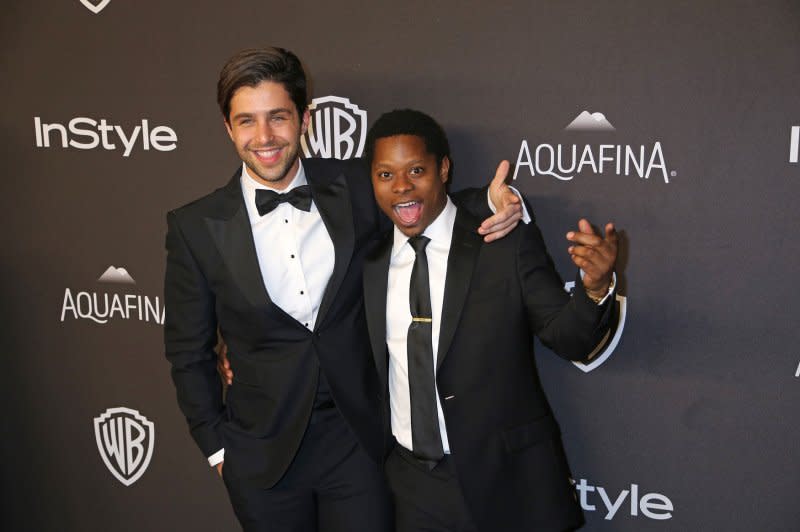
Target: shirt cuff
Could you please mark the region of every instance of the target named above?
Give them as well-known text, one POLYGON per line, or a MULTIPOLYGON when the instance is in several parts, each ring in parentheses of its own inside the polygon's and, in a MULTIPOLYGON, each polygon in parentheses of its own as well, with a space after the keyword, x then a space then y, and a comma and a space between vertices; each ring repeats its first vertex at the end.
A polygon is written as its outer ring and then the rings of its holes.
MULTIPOLYGON (((609 285, 608 290, 606 294, 596 305, 601 305, 605 303, 608 298, 613 292, 616 285, 616 273, 612 271, 612 279, 609 285)), ((580 274, 582 280, 585 274, 585 273, 581 268, 580 274)))
MULTIPOLYGON (((522 196, 518 190, 512 186, 509 186, 509 189, 520 199, 520 203, 522 207, 522 219, 523 223, 527 224, 531 222, 531 219, 522 196)), ((496 213, 497 210, 492 201, 488 188, 487 189, 487 197, 488 205, 492 213, 496 213)))
POLYGON ((224 456, 225 450, 223 448, 208 457, 209 466, 214 467, 224 461, 224 456))

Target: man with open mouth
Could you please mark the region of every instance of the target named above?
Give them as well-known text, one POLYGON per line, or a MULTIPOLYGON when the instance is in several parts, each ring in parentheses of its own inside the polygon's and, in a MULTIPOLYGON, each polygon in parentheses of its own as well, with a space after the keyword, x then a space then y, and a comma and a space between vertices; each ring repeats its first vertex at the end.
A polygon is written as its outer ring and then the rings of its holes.
POLYGON ((446 186, 452 174, 449 147, 444 131, 431 117, 414 110, 397 110, 381 116, 367 134, 366 153, 377 204, 395 225, 364 263, 364 300, 371 343, 379 378, 389 453, 384 466, 395 503, 397 532, 516 532, 573 530, 584 522, 560 439, 559 429, 540 383, 533 354, 533 335, 561 356, 571 360, 585 360, 604 339, 613 320, 613 271, 617 253, 617 234, 612 224, 606 224, 604 236, 596 235, 585 219, 567 234, 569 255, 583 273, 577 276, 574 296, 567 294, 535 224, 521 225, 495 244, 485 244, 475 230, 476 220, 449 198, 446 186))

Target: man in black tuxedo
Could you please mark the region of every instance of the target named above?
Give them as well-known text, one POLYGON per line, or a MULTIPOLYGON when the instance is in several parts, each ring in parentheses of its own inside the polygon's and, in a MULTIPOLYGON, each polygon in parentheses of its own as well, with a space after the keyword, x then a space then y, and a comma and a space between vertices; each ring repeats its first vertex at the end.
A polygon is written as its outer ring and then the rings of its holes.
MULTIPOLYGON (((168 214, 165 345, 180 406, 198 446, 223 477, 237 516, 246 531, 379 531, 391 529, 391 510, 382 473, 376 462, 384 456, 378 382, 370 351, 363 310, 362 269, 364 254, 379 233, 381 220, 362 161, 299 160, 300 139, 308 124, 306 79, 299 59, 287 50, 272 48, 239 52, 223 67, 218 84, 218 101, 228 133, 243 163, 226 186, 168 214), (224 401, 214 353, 219 331, 227 343, 236 377, 224 401)), ((502 208, 481 227, 500 237, 517 222, 520 201, 502 184, 502 175, 491 186, 491 196, 502 208)), ((485 190, 472 195, 477 212, 488 211, 485 190)))
POLYGON ((496 244, 485 245, 474 230, 474 218, 451 202, 446 191, 450 168, 449 149, 444 132, 429 116, 405 109, 383 115, 368 132, 366 149, 377 204, 396 226, 367 258, 364 267, 365 306, 372 348, 381 381, 381 394, 393 449, 384 464, 395 503, 397 531, 502 532, 559 531, 581 526, 582 520, 556 423, 539 381, 532 348, 534 335, 564 358, 584 359, 605 338, 613 312, 613 269, 617 251, 617 237, 612 223, 605 227, 605 238, 595 235, 586 219, 567 235, 573 262, 583 270, 572 298, 565 291, 535 224, 521 225, 496 244))

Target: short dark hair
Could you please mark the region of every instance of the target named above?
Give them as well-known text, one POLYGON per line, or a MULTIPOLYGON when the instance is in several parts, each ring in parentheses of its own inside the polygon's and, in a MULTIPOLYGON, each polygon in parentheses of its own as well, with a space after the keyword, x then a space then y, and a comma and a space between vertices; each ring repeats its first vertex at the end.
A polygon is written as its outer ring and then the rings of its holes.
POLYGON ((286 49, 273 47, 260 49, 248 49, 240 51, 228 60, 221 70, 217 87, 217 98, 220 109, 226 121, 229 119, 231 99, 236 91, 243 86, 254 87, 264 81, 269 81, 281 83, 289 94, 301 118, 307 106, 307 80, 301 63, 298 57, 286 49))
POLYGON ((400 109, 391 111, 380 116, 367 133, 365 151, 367 163, 371 166, 374 155, 375 144, 378 139, 400 135, 411 135, 420 137, 424 142, 428 152, 435 155, 439 167, 444 157, 450 158, 450 170, 448 174, 448 181, 452 176, 453 162, 450 156, 450 147, 444 130, 432 117, 420 111, 409 109, 400 109))

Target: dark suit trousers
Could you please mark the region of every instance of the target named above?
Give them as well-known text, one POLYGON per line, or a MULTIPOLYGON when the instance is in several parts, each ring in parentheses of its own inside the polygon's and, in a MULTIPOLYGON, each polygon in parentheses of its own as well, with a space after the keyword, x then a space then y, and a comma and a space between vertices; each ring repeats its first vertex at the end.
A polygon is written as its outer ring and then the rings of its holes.
POLYGON ((392 532, 392 514, 391 503, 385 480, 380 468, 366 453, 358 443, 336 407, 330 406, 314 410, 297 454, 284 477, 271 489, 262 489, 224 479, 235 512, 245 532, 352 532, 359 531, 392 532))
POLYGON ((450 454, 446 455, 433 470, 416 459, 408 450, 397 444, 387 459, 385 466, 386 473, 395 503, 395 516, 396 532, 477 532, 464 499, 455 468, 455 463, 450 454))

